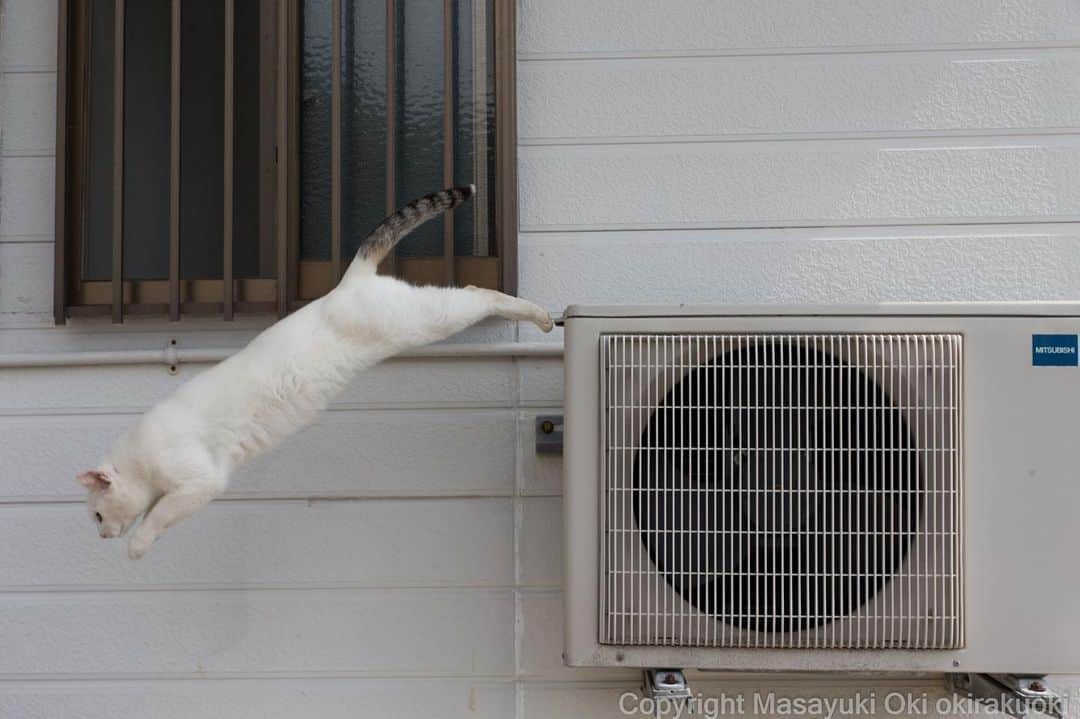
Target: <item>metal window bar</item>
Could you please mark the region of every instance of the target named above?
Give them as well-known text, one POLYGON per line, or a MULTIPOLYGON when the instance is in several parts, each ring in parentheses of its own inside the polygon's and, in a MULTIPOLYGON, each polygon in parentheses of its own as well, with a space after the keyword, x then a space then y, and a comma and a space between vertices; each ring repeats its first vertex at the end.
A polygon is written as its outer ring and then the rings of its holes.
MULTIPOLYGON (((472 107, 474 127, 473 140, 473 175, 479 196, 487 197, 490 189, 487 175, 488 143, 485 118, 487 114, 488 59, 487 55, 489 45, 486 32, 475 32, 473 39, 472 74, 473 89, 472 107)), ((480 256, 489 255, 488 232, 488 203, 480 202, 474 206, 474 226, 473 253, 480 256)), ((473 28, 487 28, 487 2, 472 2, 473 13, 472 24, 473 28)))
POLYGON ((114 0, 114 15, 113 128, 112 209, 112 268, 111 281, 112 303, 112 319, 114 323, 122 323, 124 314, 123 277, 124 178, 124 140, 125 12, 126 4, 125 0, 114 0))
POLYGON ((340 279, 342 272, 341 244, 342 240, 342 109, 342 0, 331 0, 331 121, 330 144, 331 186, 331 280, 334 284, 340 279))
MULTIPOLYGON (((454 68, 454 0, 444 0, 442 18, 443 33, 442 37, 443 103, 442 131, 443 135, 443 187, 449 187, 454 184, 454 105, 455 91, 454 68)), ((454 211, 450 210, 442 217, 443 227, 443 282, 448 285, 453 285, 455 281, 454 211)))
POLYGON ((68 70, 69 56, 68 39, 73 35, 70 31, 71 19, 70 0, 58 0, 58 35, 56 96, 57 118, 55 131, 56 151, 54 172, 55 180, 54 213, 55 242, 58 249, 54 253, 54 322, 58 325, 66 323, 67 290, 67 262, 66 253, 62 250, 68 229, 67 216, 67 198, 68 190, 66 160, 68 149, 68 133, 69 115, 67 106, 70 79, 68 70))
POLYGON ((284 41, 287 47, 286 58, 286 94, 285 111, 286 139, 282 150, 288 161, 286 172, 288 179, 286 191, 277 198, 286 205, 287 229, 285 235, 285 253, 287 270, 284 275, 286 300, 290 311, 300 306, 299 294, 300 232, 300 104, 301 45, 300 41, 301 13, 301 0, 279 0, 287 5, 287 17, 284 29, 284 41))
POLYGON ((181 136, 181 10, 181 0, 171 0, 170 52, 170 166, 169 189, 170 193, 169 242, 169 316, 171 321, 178 321, 180 316, 180 194, 181 154, 180 150, 181 136))
POLYGON ((276 184, 277 189, 276 198, 277 276, 279 280, 277 287, 276 309, 279 317, 285 316, 289 309, 289 296, 286 278, 289 269, 288 262, 289 203, 285 200, 289 191, 289 173, 291 169, 291 154, 287 151, 289 139, 289 105, 290 55, 289 50, 290 0, 278 0, 277 75, 276 106, 276 155, 277 161, 276 184))
POLYGON ((231 322, 234 318, 234 299, 235 295, 234 278, 234 210, 235 206, 234 187, 235 157, 235 30, 236 13, 235 0, 224 0, 224 55, 223 64, 224 94, 223 141, 223 225, 222 229, 223 247, 223 319, 231 322))
MULTIPOLYGON (((395 211, 397 202, 396 197, 397 127, 397 76, 396 69, 398 53, 396 39, 397 9, 396 0, 386 0, 385 35, 386 59, 386 123, 385 160, 385 211, 388 216, 395 211)), ((383 262, 383 271, 387 274, 396 274, 396 252, 389 252, 383 262)))
POLYGON ((517 234, 518 218, 517 195, 517 177, 516 68, 517 64, 516 51, 516 0, 495 0, 494 10, 496 149, 496 181, 494 189, 494 209, 497 232, 495 238, 496 254, 500 258, 502 291, 511 294, 517 294, 517 234))
POLYGON ((604 644, 788 648, 954 648, 963 647, 962 336, 950 334, 787 334, 662 335, 617 334, 604 336, 601 352, 603 467, 600 641, 604 644))

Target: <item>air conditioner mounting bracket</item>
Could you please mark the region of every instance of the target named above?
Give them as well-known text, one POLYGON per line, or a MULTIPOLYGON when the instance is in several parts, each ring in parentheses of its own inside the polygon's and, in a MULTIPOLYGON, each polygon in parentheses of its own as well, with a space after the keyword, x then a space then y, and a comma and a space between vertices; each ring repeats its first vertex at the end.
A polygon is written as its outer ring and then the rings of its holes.
POLYGON ((535 450, 537 454, 563 454, 563 429, 564 419, 563 415, 540 415, 535 418, 535 427, 536 441, 535 450))
MULTIPOLYGON (((661 716, 664 706, 673 702, 684 702, 691 699, 692 693, 684 672, 679 669, 666 668, 654 669, 643 669, 642 680, 642 696, 653 700, 657 719, 661 716)), ((689 707, 689 713, 693 713, 693 703, 689 707)))
POLYGON ((1060 719, 1064 717, 1064 709, 1061 697, 1049 689, 1043 675, 1015 674, 953 673, 947 675, 948 687, 958 694, 993 706, 999 711, 1021 719, 1033 711, 1060 719))

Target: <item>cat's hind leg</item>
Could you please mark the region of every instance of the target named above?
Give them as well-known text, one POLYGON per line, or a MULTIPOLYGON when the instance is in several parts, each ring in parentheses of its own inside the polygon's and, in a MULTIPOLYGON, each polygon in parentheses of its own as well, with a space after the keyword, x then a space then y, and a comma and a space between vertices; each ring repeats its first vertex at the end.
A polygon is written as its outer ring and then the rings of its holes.
POLYGON ((548 312, 534 303, 523 299, 492 290, 469 285, 462 291, 478 293, 487 299, 494 315, 513 320, 534 322, 544 333, 550 332, 554 326, 553 320, 548 312))
POLYGON ((402 306, 394 308, 394 320, 399 332, 411 338, 410 344, 420 345, 444 339, 488 317, 496 316, 511 320, 532 322, 545 332, 552 330, 553 322, 548 312, 532 302, 492 290, 473 287, 462 288, 410 287, 405 296, 401 298, 402 306))
POLYGON ((151 508, 144 517, 133 534, 128 547, 129 558, 134 560, 143 557, 152 545, 169 527, 186 518, 207 504, 216 496, 217 492, 206 490, 195 492, 174 492, 163 495, 151 508))
POLYGON ((410 285, 397 279, 380 276, 372 276, 364 281, 344 282, 324 298, 325 316, 329 323, 341 330, 344 335, 370 342, 387 342, 398 351, 442 340, 489 317, 497 316, 512 320, 533 322, 546 333, 553 328, 553 322, 547 311, 532 302, 496 291, 474 287, 452 288, 410 285))

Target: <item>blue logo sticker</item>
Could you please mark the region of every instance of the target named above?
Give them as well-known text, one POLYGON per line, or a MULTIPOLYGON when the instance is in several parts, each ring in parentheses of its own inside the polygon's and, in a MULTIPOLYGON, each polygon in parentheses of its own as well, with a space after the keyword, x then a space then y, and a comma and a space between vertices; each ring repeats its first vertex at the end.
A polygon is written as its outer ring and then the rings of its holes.
POLYGON ((1078 366, 1078 336, 1074 334, 1037 334, 1032 336, 1032 365, 1037 366, 1078 366))

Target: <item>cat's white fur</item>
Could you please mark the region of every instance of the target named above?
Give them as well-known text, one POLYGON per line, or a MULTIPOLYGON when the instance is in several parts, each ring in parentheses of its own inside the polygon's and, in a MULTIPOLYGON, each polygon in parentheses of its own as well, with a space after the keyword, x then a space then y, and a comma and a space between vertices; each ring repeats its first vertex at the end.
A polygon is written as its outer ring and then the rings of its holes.
MULTIPOLYGON (((130 539, 128 552, 131 559, 140 559, 167 529, 223 493, 233 470, 309 422, 337 395, 357 372, 404 350, 441 340, 489 316, 533 322, 546 332, 553 327, 549 314, 533 303, 488 289, 417 287, 375 272, 380 255, 355 258, 338 287, 265 330, 241 351, 189 381, 142 416, 134 426, 117 440, 104 462, 77 478, 88 490, 88 510, 102 537, 120 537, 146 512, 130 539)), ((457 203, 429 208, 432 217, 457 203)), ((402 235, 427 219, 426 215, 403 229, 402 235)))

